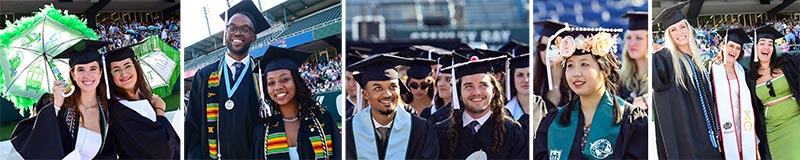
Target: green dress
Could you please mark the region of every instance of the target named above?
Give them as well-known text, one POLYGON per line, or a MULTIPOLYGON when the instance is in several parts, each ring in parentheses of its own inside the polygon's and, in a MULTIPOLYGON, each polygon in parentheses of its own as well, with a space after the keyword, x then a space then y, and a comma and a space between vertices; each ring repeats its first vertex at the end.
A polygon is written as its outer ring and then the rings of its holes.
POLYGON ((783 75, 771 80, 776 97, 770 96, 769 91, 770 90, 766 83, 758 84, 756 87, 756 92, 759 99, 764 103, 768 103, 779 99, 783 97, 791 97, 791 98, 775 105, 771 106, 765 107, 765 118, 769 148, 773 159, 796 159, 800 158, 800 152, 796 149, 800 148, 800 134, 796 134, 800 127, 800 108, 796 99, 794 99, 786 78, 783 75))

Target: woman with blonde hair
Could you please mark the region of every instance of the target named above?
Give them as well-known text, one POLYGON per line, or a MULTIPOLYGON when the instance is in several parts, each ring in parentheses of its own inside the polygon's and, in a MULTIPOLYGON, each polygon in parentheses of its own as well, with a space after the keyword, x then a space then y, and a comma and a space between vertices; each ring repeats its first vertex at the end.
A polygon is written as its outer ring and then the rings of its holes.
POLYGON ((693 28, 686 19, 681 10, 688 2, 684 2, 665 9, 654 20, 665 30, 664 39, 664 48, 655 53, 652 60, 653 74, 651 78, 654 92, 653 112, 655 118, 656 140, 660 158, 675 159, 720 159, 718 134, 719 129, 716 123, 715 104, 711 90, 708 74, 704 67, 700 67, 700 51, 695 39, 695 33, 693 28))
POLYGON ((629 22, 627 30, 624 36, 625 44, 623 48, 621 74, 621 84, 619 88, 618 95, 630 103, 632 103, 636 106, 647 107, 646 99, 649 99, 648 89, 649 91, 648 80, 648 63, 650 56, 648 53, 648 31, 647 12, 628 12, 623 17, 629 17, 629 22))

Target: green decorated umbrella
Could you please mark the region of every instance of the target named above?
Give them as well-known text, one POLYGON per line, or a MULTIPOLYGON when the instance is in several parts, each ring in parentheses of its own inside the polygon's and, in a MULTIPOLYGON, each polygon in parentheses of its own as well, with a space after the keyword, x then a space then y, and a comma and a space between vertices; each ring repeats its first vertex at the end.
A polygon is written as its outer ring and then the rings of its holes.
POLYGON ((66 59, 52 59, 58 54, 83 39, 97 39, 97 35, 91 29, 86 26, 86 22, 75 16, 54 8, 51 4, 46 6, 32 16, 22 18, 12 23, 6 22, 7 27, 0 31, 0 95, 13 103, 15 107, 21 109, 20 113, 30 109, 42 94, 50 92, 53 81, 58 80, 67 82, 69 67, 66 59))
POLYGON ((179 69, 180 71, 180 52, 162 40, 157 36, 151 36, 146 38, 143 43, 132 47, 140 63, 146 79, 152 88, 154 93, 162 97, 165 97, 171 95, 172 88, 179 78, 180 74, 179 69))

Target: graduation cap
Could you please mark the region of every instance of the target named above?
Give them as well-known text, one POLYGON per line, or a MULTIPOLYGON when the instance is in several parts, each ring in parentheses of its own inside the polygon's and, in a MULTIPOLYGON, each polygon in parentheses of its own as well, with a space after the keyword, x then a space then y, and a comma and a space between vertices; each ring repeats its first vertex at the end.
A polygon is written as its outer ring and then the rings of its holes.
POLYGON ((260 66, 263 71, 261 73, 266 73, 280 69, 287 69, 293 71, 297 71, 299 67, 312 53, 305 52, 273 46, 269 46, 269 47, 259 61, 260 66))
POLYGON ((549 36, 553 35, 556 31, 568 25, 566 23, 558 22, 551 20, 544 20, 542 21, 537 21, 533 22, 534 25, 538 25, 542 26, 542 28, 539 32, 541 36, 549 36))
POLYGON ((654 23, 659 24, 661 29, 664 30, 668 27, 685 19, 686 19, 686 17, 681 10, 687 5, 689 1, 684 1, 686 2, 679 3, 675 5, 665 8, 661 13, 654 18, 654 23))
MULTIPOLYGON (((359 73, 353 75, 359 86, 358 89, 359 91, 363 87, 370 81, 398 80, 400 91, 400 96, 411 92, 403 82, 399 80, 399 75, 395 67, 402 64, 407 64, 411 59, 394 55, 395 53, 385 53, 381 54, 373 55, 367 58, 352 65, 348 66, 348 68, 353 68, 354 71, 358 71, 359 73)), ((362 106, 362 100, 361 92, 357 92, 358 106, 362 106)))
POLYGON ((406 65, 410 66, 410 67, 407 72, 407 74, 410 78, 419 79, 423 79, 431 75, 431 71, 432 71, 431 65, 436 64, 436 61, 430 59, 424 58, 415 58, 410 61, 406 65))
POLYGON ((617 46, 617 37, 622 31, 622 29, 612 28, 590 28, 570 27, 566 27, 559 30, 552 36, 548 40, 545 55, 548 62, 545 63, 548 80, 548 87, 551 91, 553 88, 552 80, 551 61, 562 62, 571 56, 576 55, 591 54, 597 56, 603 56, 612 55, 616 52, 617 46), (602 45, 596 45, 597 42, 606 42, 602 45))
MULTIPOLYGON (((478 58, 486 58, 503 56, 508 58, 513 56, 511 54, 507 52, 503 52, 490 50, 478 49, 474 49, 479 53, 484 56, 478 58)), ((505 72, 506 66, 507 66, 506 62, 502 62, 498 63, 494 63, 488 64, 492 66, 494 71, 497 72, 505 72)))
MULTIPOLYGON (((784 35, 780 32, 770 25, 766 25, 758 28, 752 31, 747 33, 747 35, 753 35, 753 37, 756 42, 760 39, 764 38, 767 39, 771 39, 773 40, 783 38, 784 35)), ((758 56, 755 54, 758 53, 758 47, 754 46, 753 58, 754 62, 758 62, 758 56)))
POLYGON ((130 47, 136 46, 145 42, 146 41, 144 41, 130 45, 122 47, 106 52, 104 55, 108 63, 119 61, 129 58, 135 59, 136 56, 134 50, 130 47))
POLYGON ((250 19, 253 24, 254 30, 256 34, 261 32, 271 27, 270 25, 264 17, 262 13, 251 0, 242 0, 241 2, 235 5, 230 8, 225 12, 220 15, 221 19, 225 20, 226 25, 231 17, 236 14, 242 14, 246 16, 250 19))
MULTIPOLYGON (((469 61, 452 65, 443 69, 443 70, 454 69, 454 75, 455 79, 460 79, 465 76, 484 73, 487 74, 493 74, 495 71, 490 64, 497 63, 502 63, 506 61, 508 57, 504 56, 495 57, 480 59, 476 57, 471 57, 469 61)), ((451 81, 453 98, 453 102, 458 102, 458 100, 456 80, 451 81)), ((453 103, 454 109, 460 109, 459 103, 453 103)))
MULTIPOLYGON (((367 55, 362 54, 358 52, 348 52, 347 54, 346 52, 345 62, 345 66, 349 66, 368 57, 367 55)), ((347 71, 352 71, 351 68, 346 68, 347 71)))
POLYGON ((513 40, 511 40, 499 48, 498 51, 505 52, 509 52, 512 56, 516 56, 524 54, 529 53, 529 47, 527 44, 511 39, 513 40))
POLYGON ((423 58, 435 60, 436 59, 443 55, 447 55, 452 54, 452 52, 445 49, 440 48, 428 45, 412 45, 405 49, 398 51, 397 55, 399 56, 411 58, 423 58))
MULTIPOLYGON (((357 81, 360 86, 366 86, 366 83, 370 81, 377 81, 394 80, 400 78, 395 66, 402 64, 407 64, 412 59, 401 57, 389 53, 385 54, 380 54, 374 55, 347 67, 361 73, 354 75, 355 80, 357 81)), ((401 85, 401 90, 407 86, 401 85)))
MULTIPOLYGON (((60 53, 53 58, 69 58, 69 66, 72 67, 78 64, 85 64, 93 62, 99 62, 105 70, 106 66, 104 60, 98 50, 99 49, 111 43, 110 42, 85 39, 83 39, 60 53), (103 60, 101 63, 101 59, 103 60)), ((69 96, 76 90, 73 85, 69 84, 71 81, 62 80, 65 84, 65 86, 69 86, 65 89, 70 93, 60 93, 65 97, 69 96)), ((105 83, 108 84, 108 79, 106 74, 105 83)), ((110 98, 110 93, 106 92, 107 94, 107 99, 110 98)), ((106 90, 108 91, 108 85, 106 85, 106 90)))
POLYGON ((649 25, 648 18, 648 12, 635 11, 633 12, 628 12, 621 17, 625 18, 629 18, 628 25, 628 30, 644 30, 648 29, 648 23, 649 25))
POLYGON ((111 42, 83 39, 60 53, 53 58, 69 58, 69 65, 73 66, 77 64, 85 64, 97 61, 98 63, 101 59, 101 55, 98 50, 111 42))

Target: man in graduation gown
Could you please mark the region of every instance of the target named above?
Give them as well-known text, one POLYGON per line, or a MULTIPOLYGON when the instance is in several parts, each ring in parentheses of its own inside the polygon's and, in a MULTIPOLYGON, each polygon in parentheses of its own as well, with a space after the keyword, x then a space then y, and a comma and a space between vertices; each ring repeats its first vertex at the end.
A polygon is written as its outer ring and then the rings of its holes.
MULTIPOLYGON (((346 118, 350 118, 362 108, 363 104, 363 100, 358 92, 359 87, 357 83, 354 78, 354 71, 350 68, 346 68, 345 76, 346 80, 346 97, 345 104, 346 102, 345 114, 346 118), (358 103, 358 101, 362 101, 362 103, 358 103)), ((357 53, 347 53, 345 61, 346 66, 349 66, 367 57, 368 56, 357 53)))
POLYGON ((505 109, 502 88, 494 77, 493 70, 490 64, 504 62, 507 57, 501 56, 457 64, 449 68, 455 68, 455 75, 459 82, 453 87, 458 87, 459 101, 453 102, 461 104, 462 109, 454 111, 451 118, 436 124, 439 137, 440 159, 464 159, 470 157, 485 157, 489 159, 528 159, 529 155, 528 135, 515 120, 508 116, 505 109))
POLYGON ((433 124, 409 112, 401 106, 400 95, 401 88, 405 86, 400 82, 397 71, 393 68, 398 64, 406 64, 410 59, 387 54, 378 54, 347 67, 355 69, 361 72, 355 79, 363 87, 361 91, 367 101, 369 106, 346 121, 346 126, 349 130, 346 134, 346 159, 434 159, 438 157, 439 149, 438 142, 433 124))
POLYGON ((256 152, 263 152, 263 136, 264 130, 263 124, 259 122, 259 109, 260 105, 256 81, 254 76, 256 65, 248 53, 250 46, 256 39, 256 34, 267 29, 270 26, 251 0, 245 0, 237 4, 221 15, 223 19, 227 19, 225 38, 228 51, 220 60, 204 67, 197 72, 192 83, 187 109, 185 125, 186 140, 185 147, 187 159, 215 159, 219 158, 234 159, 256 159, 256 152))

